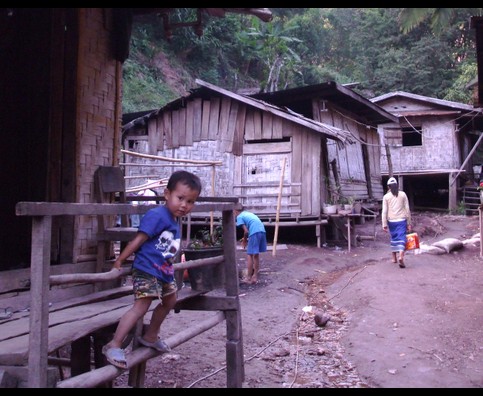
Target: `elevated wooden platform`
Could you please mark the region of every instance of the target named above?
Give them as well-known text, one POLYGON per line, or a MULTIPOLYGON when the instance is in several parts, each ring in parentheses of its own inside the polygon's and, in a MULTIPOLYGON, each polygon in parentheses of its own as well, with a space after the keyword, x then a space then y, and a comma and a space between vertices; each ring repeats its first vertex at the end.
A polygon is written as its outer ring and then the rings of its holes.
MULTIPOLYGON (((99 273, 77 273, 50 275, 50 258, 52 217, 57 216, 127 215, 149 211, 149 205, 56 203, 38 202, 19 202, 16 207, 16 215, 32 217, 32 255, 30 273, 30 304, 28 312, 18 312, 1 321, 2 329, 0 336, 0 364, 3 370, 22 366, 28 368, 28 380, 25 386, 35 388, 53 386, 49 381, 49 369, 54 365, 68 365, 71 369, 71 376, 56 382, 54 387, 92 387, 105 386, 122 373, 122 369, 106 364, 100 350, 112 335, 121 316, 132 306, 131 286, 118 287, 70 299, 59 303, 49 304, 49 290, 52 285, 60 285, 109 282, 129 274, 130 269, 116 270, 99 273), (71 354, 68 359, 59 359, 52 354, 63 346, 70 346, 71 354), (92 350, 94 357, 93 368, 91 360, 92 350)), ((193 328, 187 329, 166 340, 172 348, 223 322, 227 325, 227 387, 240 387, 244 379, 243 350, 236 255, 236 236, 232 202, 216 202, 197 205, 194 210, 221 212, 224 242, 223 255, 176 264, 177 273, 187 270, 209 267, 215 281, 211 283, 218 292, 224 290, 224 295, 211 296, 206 294, 211 290, 197 290, 186 288, 178 289, 178 300, 174 311, 191 310, 214 311, 213 315, 193 328)), ((135 387, 144 386, 145 361, 160 354, 150 348, 140 347, 133 341, 133 350, 128 356, 131 385, 135 387)), ((135 334, 142 334, 142 322, 135 328, 135 334)))

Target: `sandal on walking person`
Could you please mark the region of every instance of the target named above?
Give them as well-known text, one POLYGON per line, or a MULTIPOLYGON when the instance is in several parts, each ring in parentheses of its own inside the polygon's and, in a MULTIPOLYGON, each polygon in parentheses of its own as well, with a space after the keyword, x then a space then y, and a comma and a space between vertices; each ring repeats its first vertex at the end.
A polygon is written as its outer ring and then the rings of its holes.
POLYGON ((399 267, 401 268, 405 268, 404 259, 403 260, 403 255, 401 254, 399 258, 399 267))
POLYGON ((145 340, 141 337, 138 337, 138 342, 144 346, 155 349, 159 352, 164 353, 169 352, 172 350, 171 349, 163 340, 159 339, 157 341, 153 342, 149 342, 145 340))
POLYGON ((120 348, 119 348, 104 346, 102 349, 102 353, 106 358, 109 363, 119 368, 123 369, 127 369, 127 363, 124 350, 120 348))

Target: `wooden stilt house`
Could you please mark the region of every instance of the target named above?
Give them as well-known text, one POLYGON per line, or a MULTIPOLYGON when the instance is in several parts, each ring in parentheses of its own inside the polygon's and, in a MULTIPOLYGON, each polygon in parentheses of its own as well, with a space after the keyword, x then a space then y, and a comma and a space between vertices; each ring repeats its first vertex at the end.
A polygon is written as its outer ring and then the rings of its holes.
MULTIPOLYGON (((123 126, 123 145, 126 150, 174 158, 222 161, 222 165, 216 169, 216 193, 220 196, 237 196, 246 207, 268 220, 279 212, 282 219, 312 222, 321 219, 323 204, 331 200, 341 203, 344 197, 367 202, 382 199, 382 192, 379 162, 380 148, 377 131, 377 123, 396 119, 377 106, 357 95, 351 90, 330 82, 312 89, 305 88, 304 107, 290 106, 290 99, 300 98, 289 90, 266 95, 248 96, 231 92, 198 79, 199 88, 193 89, 190 95, 178 99, 123 126), (324 99, 322 89, 338 93, 336 97, 324 99)), ((143 172, 147 178, 162 177, 155 168, 143 169, 126 167, 126 175, 143 172)), ((202 169, 196 171, 205 182, 211 179, 202 169)))

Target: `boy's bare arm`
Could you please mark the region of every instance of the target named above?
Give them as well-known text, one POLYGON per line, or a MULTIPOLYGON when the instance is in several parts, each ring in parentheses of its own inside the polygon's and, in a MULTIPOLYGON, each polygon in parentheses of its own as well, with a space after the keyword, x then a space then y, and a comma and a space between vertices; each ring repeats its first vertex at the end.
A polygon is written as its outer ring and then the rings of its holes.
POLYGON ((113 265, 113 269, 114 268, 120 269, 123 262, 135 252, 136 252, 143 243, 148 239, 148 235, 143 232, 137 232, 135 236, 128 244, 120 254, 115 261, 113 265))

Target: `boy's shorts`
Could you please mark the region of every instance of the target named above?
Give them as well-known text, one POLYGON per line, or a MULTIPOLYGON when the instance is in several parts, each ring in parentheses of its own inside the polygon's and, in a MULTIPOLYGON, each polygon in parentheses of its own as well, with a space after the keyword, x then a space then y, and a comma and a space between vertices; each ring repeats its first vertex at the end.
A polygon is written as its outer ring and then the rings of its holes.
POLYGON ((165 283, 153 276, 137 269, 133 269, 132 272, 133 288, 135 300, 143 298, 161 298, 176 292, 177 288, 176 281, 174 280, 170 283, 165 283))
POLYGON ((267 246, 266 233, 262 232, 258 232, 254 234, 249 236, 248 241, 246 254, 257 254, 262 253, 267 251, 267 246))

